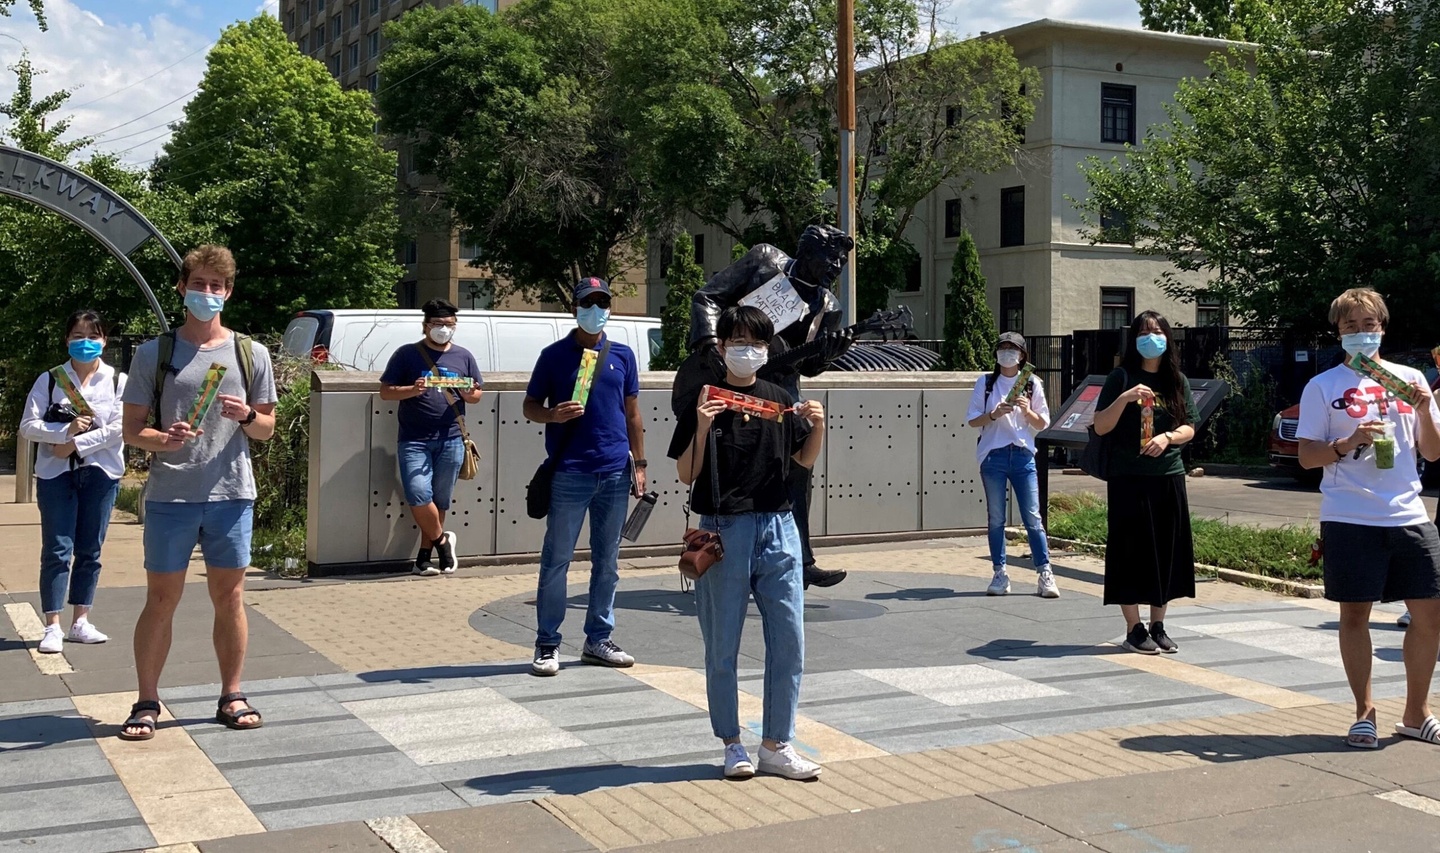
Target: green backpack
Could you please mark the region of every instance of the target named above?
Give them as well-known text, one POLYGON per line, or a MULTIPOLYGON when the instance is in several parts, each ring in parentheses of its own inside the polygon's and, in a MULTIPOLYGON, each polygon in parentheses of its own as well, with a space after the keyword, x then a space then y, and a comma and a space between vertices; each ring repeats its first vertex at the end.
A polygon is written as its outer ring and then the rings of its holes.
MULTIPOLYGON (((158 341, 159 350, 154 382, 152 415, 154 428, 163 429, 160 419, 160 403, 165 375, 177 372, 172 363, 177 333, 173 329, 159 336, 158 341)), ((238 362, 241 367, 241 377, 247 401, 254 373, 254 358, 251 338, 237 332, 232 332, 238 362)))

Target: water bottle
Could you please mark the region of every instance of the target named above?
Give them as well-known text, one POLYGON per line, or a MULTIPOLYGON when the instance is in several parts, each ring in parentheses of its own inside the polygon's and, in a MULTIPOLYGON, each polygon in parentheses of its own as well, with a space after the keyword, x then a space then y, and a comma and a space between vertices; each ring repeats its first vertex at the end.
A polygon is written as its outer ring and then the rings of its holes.
POLYGON ((631 542, 637 541, 655 506, 658 499, 658 492, 651 491, 646 493, 639 501, 627 520, 621 534, 622 538, 631 542))

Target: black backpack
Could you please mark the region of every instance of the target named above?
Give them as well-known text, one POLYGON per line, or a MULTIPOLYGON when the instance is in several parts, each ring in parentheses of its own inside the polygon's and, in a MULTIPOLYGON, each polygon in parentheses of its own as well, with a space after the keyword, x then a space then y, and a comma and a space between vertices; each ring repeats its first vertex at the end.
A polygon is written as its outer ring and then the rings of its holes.
MULTIPOLYGON (((1113 432, 1102 435, 1097 434, 1093 423, 1087 427, 1087 442, 1080 455, 1079 466, 1084 473, 1103 481, 1108 480, 1112 447, 1111 437, 1113 432)), ((1122 366, 1122 388, 1128 385, 1128 374, 1122 366)))

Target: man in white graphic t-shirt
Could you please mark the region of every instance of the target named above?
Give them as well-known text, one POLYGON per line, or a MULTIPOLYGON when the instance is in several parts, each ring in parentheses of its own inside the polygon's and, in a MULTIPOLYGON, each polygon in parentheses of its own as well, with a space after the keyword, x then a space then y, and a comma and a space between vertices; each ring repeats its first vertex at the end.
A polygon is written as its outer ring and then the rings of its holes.
POLYGON ((1303 391, 1299 418, 1300 462, 1304 468, 1323 468, 1321 518, 1326 598, 1340 603, 1339 643, 1343 665, 1356 702, 1356 720, 1347 733, 1346 744, 1370 750, 1380 745, 1370 678, 1373 658, 1368 622, 1373 602, 1405 600, 1413 619, 1403 645, 1408 699, 1396 734, 1440 745, 1440 725, 1429 711, 1428 696, 1440 646, 1440 537, 1421 500, 1417 453, 1432 461, 1440 459, 1440 414, 1423 375, 1418 370, 1382 360, 1380 366, 1409 384, 1409 403, 1371 377, 1347 366, 1358 353, 1375 360, 1390 316, 1382 298, 1375 290, 1361 288, 1344 291, 1331 305, 1330 321, 1338 327, 1347 362, 1314 377, 1303 391))

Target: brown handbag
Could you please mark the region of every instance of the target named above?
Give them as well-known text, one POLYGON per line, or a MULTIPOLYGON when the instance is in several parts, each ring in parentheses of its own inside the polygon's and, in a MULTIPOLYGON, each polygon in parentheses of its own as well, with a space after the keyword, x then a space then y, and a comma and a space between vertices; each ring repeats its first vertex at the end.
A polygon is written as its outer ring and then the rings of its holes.
MULTIPOLYGON (((716 563, 724 559, 723 543, 719 532, 689 526, 694 490, 693 480, 684 510, 687 522, 687 527, 683 537, 683 549, 679 559, 679 569, 682 576, 692 581, 698 580, 716 563)), ((719 501, 717 458, 713 436, 707 441, 710 458, 712 498, 717 510, 719 501)), ((692 447, 699 442, 697 432, 692 447)))
MULTIPOLYGON (((444 397, 455 414, 462 433, 462 440, 464 452, 461 466, 458 473, 458 478, 464 480, 471 480, 478 474, 480 458, 478 448, 469 436, 467 425, 464 416, 460 414, 455 402, 451 397, 448 389, 441 389, 444 397)), ((417 348, 428 363, 434 375, 438 377, 440 372, 434 361, 429 355, 423 345, 417 344, 417 348)))

